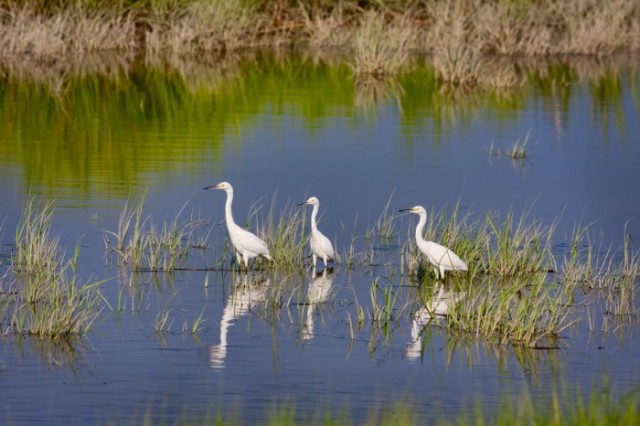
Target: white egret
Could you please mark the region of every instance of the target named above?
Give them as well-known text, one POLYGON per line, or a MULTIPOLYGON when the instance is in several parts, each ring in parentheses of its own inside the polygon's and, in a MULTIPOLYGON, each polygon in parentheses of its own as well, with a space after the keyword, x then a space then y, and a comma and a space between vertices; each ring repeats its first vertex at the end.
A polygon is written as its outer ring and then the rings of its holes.
POLYGON ((463 261, 452 251, 448 248, 434 242, 425 240, 422 234, 427 218, 427 214, 425 208, 419 205, 408 209, 401 209, 400 212, 411 212, 419 215, 420 219, 416 229, 415 237, 417 245, 421 252, 426 255, 429 262, 434 266, 434 270, 437 278, 444 278, 445 271, 468 271, 467 264, 463 261))
POLYGON ((230 239, 236 254, 236 258, 238 263, 242 260, 246 269, 249 270, 249 260, 259 256, 264 257, 269 260, 272 260, 266 243, 261 239, 252 233, 237 225, 234 221, 231 208, 233 199, 233 188, 229 182, 222 182, 215 185, 206 187, 203 189, 216 189, 225 190, 227 197, 225 207, 225 218, 230 239))
POLYGON ((319 208, 319 201, 317 197, 311 197, 303 202, 298 204, 299 206, 306 205, 312 205, 313 207, 311 218, 311 225, 312 229, 310 239, 310 245, 312 254, 314 268, 319 257, 323 260, 325 268, 327 267, 327 262, 335 260, 335 253, 331 241, 323 234, 318 230, 316 218, 319 208))

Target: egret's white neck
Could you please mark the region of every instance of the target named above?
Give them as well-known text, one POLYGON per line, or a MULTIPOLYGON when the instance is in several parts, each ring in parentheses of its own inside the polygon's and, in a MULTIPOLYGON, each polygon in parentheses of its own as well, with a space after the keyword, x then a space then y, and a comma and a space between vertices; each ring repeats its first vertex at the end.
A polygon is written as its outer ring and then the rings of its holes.
POLYGON ((419 221, 416 227, 416 241, 421 242, 421 241, 425 241, 423 235, 423 229, 426 223, 427 217, 426 213, 421 212, 419 215, 420 217, 419 221))
POLYGON ((317 224, 316 221, 317 215, 319 208, 319 203, 315 204, 314 203, 311 217, 311 223, 312 229, 314 232, 318 232, 317 224))
POLYGON ((227 224, 232 226, 235 225, 235 224, 232 213, 232 207, 231 209, 233 198, 233 188, 228 188, 230 189, 226 189, 227 199, 226 198, 225 211, 225 217, 227 224))

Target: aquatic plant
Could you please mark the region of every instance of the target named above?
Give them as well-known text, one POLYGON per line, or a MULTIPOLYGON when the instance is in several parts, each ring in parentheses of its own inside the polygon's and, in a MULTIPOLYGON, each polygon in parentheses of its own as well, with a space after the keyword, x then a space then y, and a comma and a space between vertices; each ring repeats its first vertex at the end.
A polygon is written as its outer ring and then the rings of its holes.
POLYGON ((289 201, 277 212, 277 198, 275 194, 271 201, 267 216, 263 218, 260 214, 260 207, 257 203, 251 207, 247 223, 256 222, 257 233, 267 242, 276 267, 293 268, 302 266, 306 257, 308 242, 308 236, 305 231, 308 221, 304 210, 299 208, 296 203, 289 201))
POLYGON ((557 221, 547 225, 543 225, 538 221, 529 221, 529 211, 525 209, 516 223, 512 210, 507 213, 502 223, 498 223, 496 214, 487 213, 485 218, 491 237, 485 240, 487 244, 485 248, 485 272, 501 276, 516 276, 548 271, 552 269, 553 263, 553 257, 551 250, 554 232, 557 225, 557 221))
POLYGON ((48 271, 42 271, 18 277, 16 282, 17 296, 13 305, 9 327, 9 331, 21 334, 28 334, 50 339, 65 339, 84 334, 91 329, 93 323, 100 316, 102 296, 98 287, 108 280, 85 283, 81 283, 77 274, 77 268, 80 245, 78 244, 73 258, 66 261, 60 256, 60 263, 49 267, 48 271))
POLYGON ((529 133, 523 138, 517 138, 514 142, 511 148, 507 150, 506 155, 510 158, 514 160, 521 160, 527 157, 526 145, 527 146, 529 138, 529 133))
POLYGON ((170 332, 173 324, 173 320, 170 316, 171 312, 171 309, 167 309, 165 310, 160 310, 156 315, 154 322, 154 329, 155 333, 161 333, 170 332))
POLYGON ((387 284, 383 289, 379 284, 379 278, 376 278, 372 284, 370 289, 371 307, 371 320, 377 323, 383 330, 388 330, 390 323, 393 319, 393 314, 398 296, 398 292, 394 291, 393 287, 387 284), (379 298, 378 293, 382 292, 382 303, 379 303, 378 298, 379 298))
POLYGON ((574 311, 570 308, 574 290, 547 283, 545 274, 537 274, 528 279, 484 280, 465 287, 466 296, 448 310, 446 324, 447 330, 456 333, 466 333, 503 344, 507 342, 532 347, 536 347, 542 339, 547 339, 546 345, 553 345, 553 340, 564 330, 576 321, 574 311))
POLYGON ((498 148, 494 148, 493 141, 488 150, 488 155, 491 157, 496 157, 498 158, 504 156, 513 160, 521 161, 527 158, 528 154, 526 148, 528 143, 529 137, 529 133, 523 138, 517 138, 512 144, 512 146, 503 153, 502 149, 498 148))
MULTIPOLYGON (((146 191, 134 207, 129 207, 129 199, 125 203, 118 222, 118 229, 114 231, 105 230, 104 242, 107 254, 116 253, 118 263, 129 266, 132 270, 139 271, 172 272, 183 266, 187 259, 189 248, 195 244, 190 241, 197 227, 192 214, 191 219, 183 223, 178 222, 187 205, 186 202, 171 220, 164 220, 163 227, 159 231, 150 216, 143 216, 146 191), (112 237, 116 240, 112 243, 108 236, 112 237)), ((201 225, 203 221, 197 220, 197 224, 201 225)))
POLYGON ((15 233, 15 249, 12 260, 14 270, 20 273, 33 274, 49 274, 56 269, 60 261, 59 256, 59 238, 50 236, 51 222, 54 211, 54 204, 51 200, 41 204, 36 197, 30 196, 25 203, 15 233))
POLYGON ((367 239, 374 237, 378 237, 388 239, 392 239, 395 234, 395 224, 398 217, 391 211, 391 204, 395 189, 389 197, 372 228, 367 229, 365 235, 367 239))
POLYGON ((16 229, 15 251, 12 260, 12 268, 5 273, 15 274, 15 297, 11 304, 9 331, 21 334, 25 333, 51 339, 66 338, 86 333, 100 313, 100 302, 102 298, 98 288, 104 281, 89 283, 80 283, 77 271, 80 243, 76 245, 73 258, 66 260, 59 245, 59 238, 51 237, 51 220, 54 212, 53 201, 39 203, 35 197, 29 197, 24 206, 22 214, 16 229))

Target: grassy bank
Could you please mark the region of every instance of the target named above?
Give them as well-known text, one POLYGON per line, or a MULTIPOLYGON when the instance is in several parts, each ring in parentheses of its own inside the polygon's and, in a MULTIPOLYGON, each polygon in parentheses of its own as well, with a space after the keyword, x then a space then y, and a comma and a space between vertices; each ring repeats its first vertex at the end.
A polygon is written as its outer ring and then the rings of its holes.
POLYGON ((518 85, 518 77, 487 73, 486 57, 492 55, 606 55, 625 50, 636 51, 640 46, 640 6, 635 0, 616 0, 609 2, 593 0, 533 1, 444 1, 430 0, 416 1, 396 0, 368 1, 344 0, 336 2, 317 0, 302 2, 290 0, 271 1, 255 0, 60 0, 56 1, 34 0, 19 1, 3 0, 0 4, 0 58, 20 56, 41 61, 54 61, 98 51, 114 51, 134 55, 142 53, 148 58, 159 57, 194 56, 209 53, 220 53, 260 46, 298 46, 311 50, 336 49, 346 51, 355 74, 376 75, 399 73, 418 54, 427 54, 442 80, 462 84, 487 83, 497 85, 518 85))

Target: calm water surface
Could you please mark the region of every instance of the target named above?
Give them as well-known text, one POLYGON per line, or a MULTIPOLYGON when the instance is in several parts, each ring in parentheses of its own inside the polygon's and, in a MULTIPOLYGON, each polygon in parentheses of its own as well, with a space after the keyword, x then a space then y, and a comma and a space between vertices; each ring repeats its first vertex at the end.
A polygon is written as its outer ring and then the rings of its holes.
MULTIPOLYGON (((69 254, 81 239, 80 274, 87 280, 109 278, 102 291, 114 310, 106 308, 89 335, 68 345, 6 335, 1 341, 0 370, 4 422, 87 423, 150 418, 169 421, 238 412, 245 422, 263 418, 274 403, 292 402, 300 416, 313 417, 331 409, 363 420, 378 409, 400 401, 410 402, 421 416, 436 418, 472 409, 479 398, 490 412, 506 396, 528 390, 541 400, 553 385, 589 390, 602 385, 603 374, 618 394, 637 389, 640 378, 640 345, 634 337, 638 325, 626 325, 608 333, 590 332, 584 320, 564 332, 558 350, 528 350, 445 333, 438 323, 411 322, 417 305, 398 310, 386 333, 368 321, 350 337, 350 324, 357 321, 357 307, 371 312, 371 284, 391 285, 405 301, 417 298, 415 282, 384 267, 339 267, 315 278, 311 273, 256 272, 246 275, 205 270, 223 256, 225 193, 201 189, 226 179, 235 186, 234 214, 241 223, 255 202, 284 206, 315 194, 321 201, 321 228, 336 242, 340 252, 375 222, 389 200, 391 211, 419 204, 438 210, 456 205, 473 214, 529 210, 531 218, 549 224, 558 219, 557 246, 560 250, 576 224, 591 224, 594 245, 620 248, 626 231, 635 249, 640 233, 640 140, 640 77, 637 60, 626 58, 621 63, 549 64, 531 70, 528 86, 512 91, 447 92, 438 87, 432 72, 420 68, 394 81, 368 85, 354 82, 348 68, 291 57, 266 56, 191 73, 138 67, 70 76, 61 94, 37 78, 4 77, 0 83, 0 186, 3 252, 9 253, 22 206, 30 194, 55 201, 54 231, 69 254), (196 270, 168 274, 130 273, 105 257, 104 230, 114 230, 126 200, 136 201, 147 190, 145 210, 157 224, 176 216, 183 206, 212 226, 206 250, 191 250, 187 266, 196 270), (527 158, 520 162, 489 154, 490 147, 503 153, 525 137, 527 158), (163 334, 154 332, 156 316, 167 313, 171 329, 163 334), (189 328, 200 313, 206 320, 196 337, 189 328), (267 303, 280 293, 281 307, 267 303)), ((400 247, 411 233, 417 218, 399 218, 393 241, 379 243, 381 264, 400 265, 400 247)))

